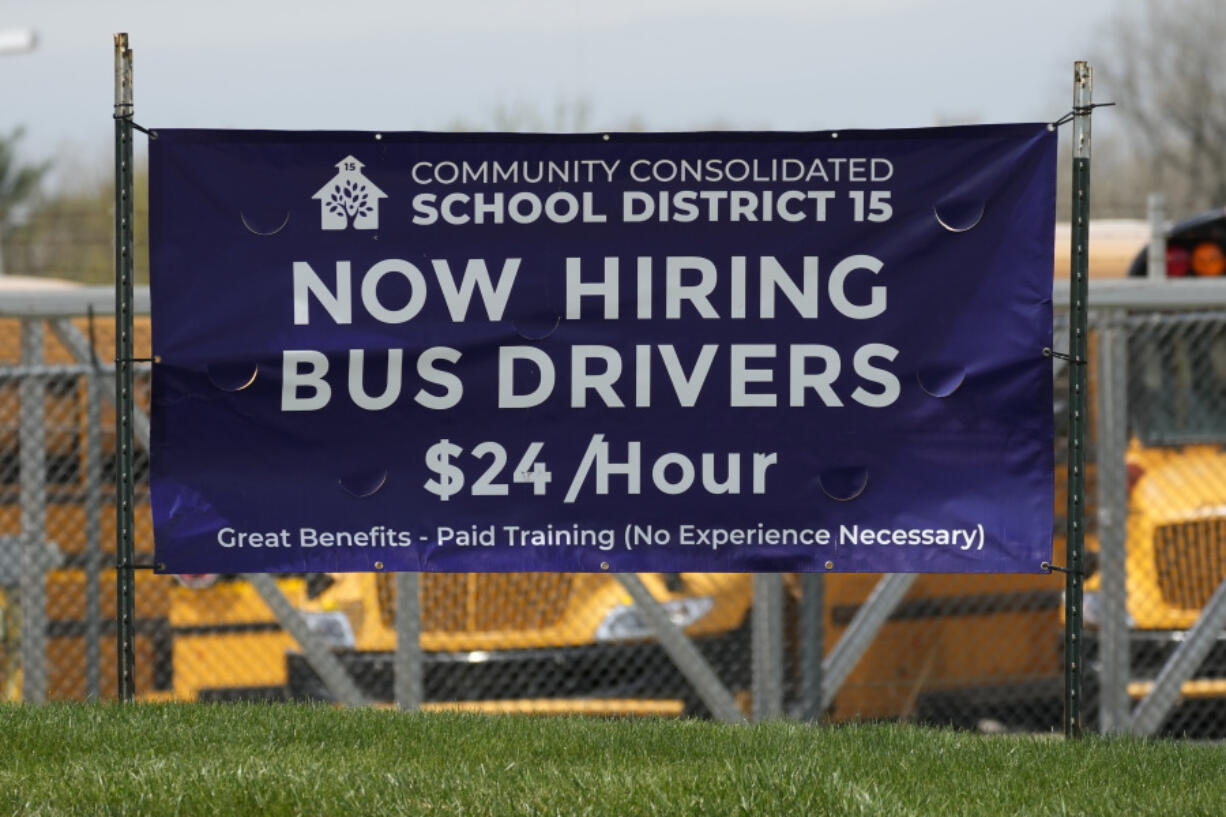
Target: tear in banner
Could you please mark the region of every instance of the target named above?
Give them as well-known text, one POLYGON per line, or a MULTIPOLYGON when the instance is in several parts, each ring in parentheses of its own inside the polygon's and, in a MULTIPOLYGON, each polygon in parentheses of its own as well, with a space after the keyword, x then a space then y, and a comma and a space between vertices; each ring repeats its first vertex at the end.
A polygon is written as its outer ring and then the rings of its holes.
POLYGON ((1042 124, 910 130, 794 133, 548 135, 162 130, 150 147, 151 286, 154 352, 151 482, 157 560, 166 572, 359 571, 750 571, 1037 572, 1051 554, 1054 480, 1051 339, 1056 136, 1042 124))

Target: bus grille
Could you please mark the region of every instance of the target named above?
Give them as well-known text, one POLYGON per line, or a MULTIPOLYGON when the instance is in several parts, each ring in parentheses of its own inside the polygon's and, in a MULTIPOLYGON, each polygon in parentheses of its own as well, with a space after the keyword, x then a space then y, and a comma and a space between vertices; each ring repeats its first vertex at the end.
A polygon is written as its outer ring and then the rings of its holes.
POLYGON ((553 626, 561 620, 569 599, 574 577, 568 574, 540 573, 449 574, 443 573, 422 573, 420 588, 422 627, 425 632, 452 633, 503 631, 531 631, 553 626))
POLYGON ((1159 587, 1164 602, 1174 607, 1186 609, 1199 609, 1205 606, 1213 592, 1226 575, 1226 518, 1219 517, 1161 526, 1155 530, 1155 558, 1159 587))

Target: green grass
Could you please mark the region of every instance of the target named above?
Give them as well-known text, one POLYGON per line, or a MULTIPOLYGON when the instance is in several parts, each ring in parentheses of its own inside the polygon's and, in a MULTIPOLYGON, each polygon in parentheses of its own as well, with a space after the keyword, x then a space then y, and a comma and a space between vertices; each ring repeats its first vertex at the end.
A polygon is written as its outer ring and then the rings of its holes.
POLYGON ((822 728, 785 722, 739 727, 692 721, 500 717, 337 709, 320 706, 91 705, 67 704, 42 707, 0 706, 0 814, 365 815, 807 815, 1112 815, 1221 815, 1226 808, 1226 748, 1185 742, 974 735, 896 725, 864 725, 822 728))

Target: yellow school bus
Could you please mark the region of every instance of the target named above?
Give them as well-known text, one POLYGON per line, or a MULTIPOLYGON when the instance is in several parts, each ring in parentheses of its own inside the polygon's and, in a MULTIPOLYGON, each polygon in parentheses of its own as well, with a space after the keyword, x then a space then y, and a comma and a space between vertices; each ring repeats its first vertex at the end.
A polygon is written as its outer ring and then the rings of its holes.
MULTIPOLYGON (((701 702, 664 653, 620 584, 607 574, 423 574, 418 592, 427 704, 504 711, 676 714, 705 712, 701 702)), ((943 718, 954 710, 961 716, 1056 700, 1058 583, 1048 576, 929 576, 921 576, 833 699, 832 716, 943 718)), ((43 331, 41 362, 60 373, 42 376, 46 485, 41 530, 57 561, 42 579, 46 602, 45 695, 52 700, 114 695, 113 409, 90 388, 110 390, 110 374, 77 355, 62 335, 76 333, 102 362, 114 355, 112 320, 77 316, 43 331), (88 432, 92 424, 98 432, 95 478, 103 477, 91 507, 89 496, 88 432), (93 689, 85 678, 92 620, 95 661, 93 689)), ((216 700, 331 696, 257 590, 237 576, 160 576, 146 570, 137 573, 136 690, 143 699, 216 700)), ((370 574, 279 576, 276 586, 315 634, 333 650, 369 700, 390 700, 395 598, 391 577, 370 574)), ((753 577, 742 574, 643 574, 644 585, 704 654, 726 686, 745 702, 750 683, 749 617, 753 601, 753 577)), ((0 384, 0 534, 14 541, 22 536, 20 378, 10 377, 0 384)), ((873 575, 827 575, 823 609, 827 651, 837 641, 881 577, 873 575)), ((9 700, 22 697, 19 585, 12 580, 0 588, 0 686, 9 700)), ((153 562, 144 454, 138 457, 137 563, 153 562)), ((19 318, 0 318, 0 366, 22 366, 19 318)), ((802 583, 787 576, 785 620, 794 622, 802 583)), ((136 356, 150 357, 148 317, 136 324, 136 356)), ((148 388, 138 391, 138 406, 148 410, 148 388)), ((788 646, 795 653, 797 634, 789 623, 788 646)), ((796 685, 794 660, 788 685, 796 685)))
MULTIPOLYGON (((1125 528, 1126 612, 1130 644, 1128 694, 1136 702, 1151 691, 1156 677, 1226 576, 1226 345, 1226 322, 1206 304, 1207 312, 1182 314, 1176 322, 1137 322, 1128 329, 1129 439, 1126 457, 1128 499, 1125 528)), ((1160 270, 1166 280, 1222 278, 1226 273, 1226 211, 1214 210, 1180 221, 1166 230, 1166 261, 1160 270)), ((1219 641, 1191 679, 1182 685, 1184 702, 1226 703, 1226 642, 1219 641)), ((1086 622, 1092 648, 1100 610, 1101 576, 1096 573, 1087 580, 1086 622)), ((1133 278, 1147 277, 1147 253, 1140 243, 1126 273, 1133 278)))
MULTIPOLYGON (((418 593, 427 705, 506 711, 676 714, 705 712, 704 706, 670 662, 617 579, 603 574, 422 574, 418 593)), ((833 718, 906 718, 971 725, 987 717, 1036 725, 1053 722, 1059 706, 1061 580, 1049 575, 975 575, 920 575, 843 684, 828 711, 833 718)), ((99 695, 113 697, 114 525, 111 504, 114 449, 113 412, 108 401, 91 409, 90 376, 59 333, 47 330, 43 340, 45 365, 65 367, 63 375, 44 379, 47 474, 45 530, 61 560, 47 574, 46 696, 50 698, 84 698, 88 623, 100 611, 103 621, 99 695), (87 459, 90 412, 100 432, 103 507, 95 545, 88 540, 87 459), (89 573, 90 548, 101 552, 109 569, 89 573), (97 610, 86 609, 91 581, 100 602, 97 610)), ((161 576, 143 570, 137 574, 137 692, 141 698, 191 700, 326 698, 331 695, 254 586, 236 576, 161 576)), ((367 699, 389 702, 392 695, 391 656, 396 644, 394 579, 383 574, 321 574, 278 577, 278 589, 352 674, 367 699)), ((726 686, 748 705, 753 577, 745 574, 643 574, 643 583, 706 657, 726 686)), ((10 377, 0 388, 0 537, 21 535, 18 380, 10 377)), ((833 648, 882 577, 865 574, 825 575, 822 612, 827 653, 833 648)), ((7 698, 21 696, 16 586, 0 587, 0 669, 7 698)), ((104 362, 114 356, 111 319, 75 317, 69 323, 104 362)), ((792 575, 785 578, 786 647, 795 656, 802 582, 792 575)), ((19 319, 0 318, 0 367, 21 365, 19 319)), ((146 483, 138 486, 137 562, 150 563, 153 558, 146 483)), ((136 326, 136 356, 150 356, 148 317, 136 326)), ((793 656, 785 681, 792 696, 800 674, 793 656)), ((148 390, 138 393, 138 406, 148 410, 148 390)))

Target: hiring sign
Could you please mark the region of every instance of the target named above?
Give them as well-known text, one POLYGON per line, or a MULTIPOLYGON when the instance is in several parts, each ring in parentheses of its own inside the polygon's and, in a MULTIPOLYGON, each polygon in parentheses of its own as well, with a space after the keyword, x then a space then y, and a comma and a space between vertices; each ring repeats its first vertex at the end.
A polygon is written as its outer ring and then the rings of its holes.
POLYGON ((151 145, 150 202, 154 372, 151 484, 157 558, 171 572, 416 570, 703 571, 1035 571, 1050 556, 1053 494, 1051 316, 1055 136, 1043 124, 860 132, 544 135, 160 130, 151 145))

